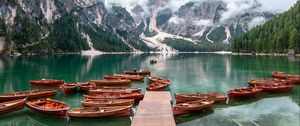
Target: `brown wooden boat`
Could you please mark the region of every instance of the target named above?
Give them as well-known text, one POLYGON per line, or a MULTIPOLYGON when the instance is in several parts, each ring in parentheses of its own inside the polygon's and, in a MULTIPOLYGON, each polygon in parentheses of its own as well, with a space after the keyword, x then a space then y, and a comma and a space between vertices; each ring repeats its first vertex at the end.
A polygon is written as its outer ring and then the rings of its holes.
POLYGON ((81 90, 87 92, 90 90, 95 88, 96 86, 96 84, 92 82, 79 82, 78 85, 80 89, 81 90))
POLYGON ((64 81, 62 80, 57 80, 47 79, 43 79, 41 80, 31 80, 29 83, 33 85, 48 86, 58 86, 64 84, 64 81))
POLYGON ((116 80, 91 80, 91 82, 93 82, 98 86, 111 85, 109 86, 116 85, 127 85, 131 83, 132 82, 128 79, 120 79, 116 80))
POLYGON ((130 93, 106 93, 98 94, 88 95, 84 95, 84 98, 87 99, 132 99, 139 100, 143 99, 144 95, 145 94, 134 92, 130 93))
POLYGON ((300 84, 300 77, 287 77, 287 81, 292 84, 300 84))
POLYGON ((132 81, 142 81, 144 78, 144 76, 138 75, 131 75, 119 74, 115 74, 113 75, 108 75, 104 76, 104 79, 109 80, 114 80, 118 79, 116 80, 121 79, 128 79, 132 81))
POLYGON ((138 75, 125 75, 125 79, 126 78, 132 81, 143 81, 144 80, 144 76, 138 75))
POLYGON ((38 100, 26 102, 26 106, 32 110, 37 112, 49 115, 55 116, 61 118, 66 118, 67 116, 67 111, 69 108, 70 107, 66 104, 62 102, 55 100, 50 99, 47 99, 43 100, 38 100))
POLYGON ((124 71, 124 74, 131 75, 149 75, 152 73, 149 71, 138 71, 136 72, 132 71, 124 71))
POLYGON ((235 89, 227 91, 227 93, 230 99, 231 98, 243 98, 254 97, 262 93, 262 89, 258 88, 241 88, 239 89, 235 89))
POLYGON ((133 113, 131 113, 131 107, 133 106, 108 106, 106 107, 95 107, 79 108, 75 108, 69 111, 69 116, 73 118, 93 118, 106 117, 123 116, 129 116, 133 113))
POLYGON ((148 85, 146 89, 148 90, 146 91, 158 91, 162 90, 166 88, 170 85, 170 82, 155 82, 153 83, 149 85, 148 85))
POLYGON ((103 78, 106 80, 114 80, 123 79, 127 79, 123 76, 125 75, 121 75, 117 74, 119 75, 105 75, 103 78))
POLYGON ((227 97, 220 93, 192 93, 190 94, 175 94, 176 103, 180 103, 192 101, 201 100, 211 100, 215 102, 216 103, 225 102, 227 99, 227 97))
POLYGON ((274 78, 265 78, 261 79, 257 79, 249 80, 248 83, 250 86, 256 86, 268 84, 279 83, 289 83, 289 81, 284 79, 274 78))
POLYGON ((23 109, 25 105, 25 102, 27 98, 23 98, 25 99, 19 99, 6 102, 0 103, 0 115, 3 114, 19 110, 23 109))
POLYGON ((106 87, 102 88, 98 88, 89 90, 89 94, 94 94, 109 93, 120 93, 125 92, 129 93, 134 92, 140 93, 141 91, 141 89, 140 88, 136 88, 120 87, 106 87))
POLYGON ((74 92, 78 91, 77 90, 77 88, 78 84, 76 83, 65 83, 67 84, 60 85, 59 89, 60 88, 64 93, 64 94, 68 94, 74 92))
POLYGON ((272 72, 272 76, 275 78, 285 79, 290 78, 300 78, 300 75, 294 74, 287 74, 283 72, 272 72))
POLYGON ((255 87, 257 88, 261 88, 263 91, 264 92, 278 93, 282 93, 289 92, 293 89, 293 85, 291 84, 273 83, 275 84, 270 84, 258 86, 255 87))
POLYGON ((155 82, 161 80, 168 80, 166 79, 161 77, 153 76, 148 76, 150 77, 146 77, 152 82, 155 82))
POLYGON ((13 100, 26 98, 27 97, 28 99, 32 99, 43 98, 56 95, 57 91, 56 90, 52 90, 50 89, 48 90, 33 90, 21 92, 17 92, 5 94, 0 94, 0 102, 13 100))
POLYGON ((129 106, 133 104, 134 103, 134 99, 87 99, 83 101, 82 100, 82 105, 86 107, 93 107, 108 106, 129 106))
POLYGON ((177 104, 176 103, 176 107, 175 105, 173 109, 173 114, 176 115, 185 114, 191 112, 198 111, 206 109, 208 109, 212 108, 214 101, 210 100, 196 100, 198 101, 193 101, 177 104))

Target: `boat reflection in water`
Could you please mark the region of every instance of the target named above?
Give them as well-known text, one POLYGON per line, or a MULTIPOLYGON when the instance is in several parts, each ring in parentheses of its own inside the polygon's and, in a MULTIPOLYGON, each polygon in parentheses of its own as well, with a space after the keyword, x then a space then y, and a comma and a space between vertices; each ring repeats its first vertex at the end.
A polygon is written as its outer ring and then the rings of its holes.
POLYGON ((101 126, 129 126, 131 123, 130 117, 116 117, 110 118, 112 117, 109 117, 105 118, 98 118, 90 119, 74 118, 70 118, 69 122, 69 126, 95 126, 101 124, 101 126))
POLYGON ((259 100, 255 99, 248 101, 244 104, 240 103, 240 105, 236 106, 229 106, 224 108, 220 108, 216 107, 213 113, 208 115, 201 118, 196 119, 192 121, 178 124, 178 126, 194 125, 196 124, 200 126, 213 125, 220 125, 220 124, 228 126, 245 125, 278 125, 299 126, 299 121, 297 121, 299 117, 299 109, 298 105, 290 100, 289 96, 281 96, 283 97, 264 98, 259 100), (281 119, 282 116, 289 116, 290 119, 286 120, 281 119))

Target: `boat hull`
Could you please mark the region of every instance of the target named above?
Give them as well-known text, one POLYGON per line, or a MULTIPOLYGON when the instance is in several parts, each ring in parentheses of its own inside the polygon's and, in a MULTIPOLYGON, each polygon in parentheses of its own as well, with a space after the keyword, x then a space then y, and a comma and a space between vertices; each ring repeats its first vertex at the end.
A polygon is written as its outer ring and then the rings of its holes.
MULTIPOLYGON (((83 100, 82 105, 86 107, 95 107, 110 106, 129 106, 133 104, 134 102, 133 98, 132 100, 126 100, 123 102, 101 102, 103 103, 99 102, 96 102, 92 103, 94 102, 90 102, 88 101, 92 101, 94 100, 84 101, 83 100)), ((94 99, 95 101, 104 100, 106 99, 94 99)), ((113 100, 115 99, 110 99, 113 100)))
POLYGON ((139 72, 129 71, 124 71, 124 74, 131 75, 149 75, 152 73, 149 71, 143 71, 139 72))
POLYGON ((132 95, 121 95, 105 94, 89 95, 84 95, 84 98, 87 99, 131 99, 140 100, 144 98, 144 94, 140 93, 136 93, 132 95))
POLYGON ((300 78, 300 75, 296 75, 288 74, 281 72, 272 72, 272 76, 275 78, 285 79, 290 78, 300 78))
POLYGON ((81 91, 88 92, 90 90, 95 88, 96 86, 97 85, 92 82, 87 82, 85 83, 79 83, 79 88, 81 91))
MULTIPOLYGON (((33 94, 29 94, 25 95, 25 94, 23 95, 15 96, 11 95, 13 96, 1 96, 0 94, 0 102, 8 101, 13 100, 26 98, 30 100, 33 99, 44 98, 56 95, 57 91, 55 90, 33 90, 31 91, 24 91, 27 92, 38 92, 40 93, 33 94)), ((18 93, 25 93, 23 92, 15 92, 18 93)), ((14 94, 13 92, 12 94, 14 94)))
POLYGON ((128 116, 132 115, 132 111, 131 108, 125 108, 127 109, 117 110, 119 111, 106 112, 102 112, 88 113, 80 112, 82 113, 72 112, 72 109, 69 113, 69 116, 72 118, 95 118, 110 117, 114 117, 118 116, 116 117, 123 116, 128 116))
POLYGON ((79 85, 75 84, 67 84, 65 85, 60 85, 60 89, 62 90, 64 94, 68 94, 73 93, 77 91, 77 86, 79 85))
POLYGON ((0 104, 4 104, 3 105, 7 103, 7 104, 11 104, 6 106, 8 107, 1 107, 0 105, 0 115, 8 113, 19 110, 23 109, 25 106, 26 98, 19 100, 15 100, 3 103, 0 104))
POLYGON ((214 101, 208 100, 197 100, 199 101, 195 101, 183 103, 177 104, 173 109, 173 114, 175 115, 179 115, 188 113, 196 111, 206 110, 207 109, 211 109, 213 105, 214 101))
POLYGON ((148 91, 158 91, 163 90, 169 86, 169 83, 153 83, 149 85, 148 85, 146 89, 148 91))
POLYGON ((194 96, 197 94, 175 94, 176 103, 181 103, 193 101, 200 100, 211 100, 215 102, 216 103, 226 102, 227 98, 227 97, 222 94, 218 93, 205 93, 203 94, 199 93, 200 96, 194 96))
POLYGON ((287 78, 290 83, 293 84, 300 84, 300 77, 297 78, 289 77, 287 78))
POLYGON ((274 85, 269 85, 257 86, 257 88, 261 88, 263 92, 278 93, 284 93, 289 92, 293 89, 293 85, 291 84, 272 84, 274 85))
MULTIPOLYGON (((67 110, 69 109, 68 107, 63 109, 55 110, 49 110, 40 108, 33 105, 27 102, 26 101, 26 106, 32 110, 36 112, 48 115, 54 116, 60 118, 66 118, 67 116, 67 110)), ((52 100, 53 101, 57 102, 58 101, 52 100)))
POLYGON ((272 78, 267 78, 265 79, 259 79, 249 80, 248 83, 250 86, 258 86, 268 84, 272 84, 276 83, 287 84, 290 82, 284 79, 272 78))
POLYGON ((94 83, 98 86, 106 86, 121 85, 128 85, 132 82, 130 80, 126 80, 122 79, 120 80, 92 80, 90 81, 94 83))
POLYGON ((228 94, 229 98, 233 99, 246 98, 256 97, 258 95, 262 93, 262 89, 256 88, 243 88, 241 89, 230 90, 226 93, 228 94), (246 90, 251 89, 251 91, 242 91, 245 90, 246 89, 246 90), (242 90, 240 91, 235 91, 237 90, 242 90))
POLYGON ((64 84, 64 81, 62 80, 49 80, 45 79, 47 80, 33 80, 29 82, 29 83, 33 85, 46 86, 58 86, 64 84))

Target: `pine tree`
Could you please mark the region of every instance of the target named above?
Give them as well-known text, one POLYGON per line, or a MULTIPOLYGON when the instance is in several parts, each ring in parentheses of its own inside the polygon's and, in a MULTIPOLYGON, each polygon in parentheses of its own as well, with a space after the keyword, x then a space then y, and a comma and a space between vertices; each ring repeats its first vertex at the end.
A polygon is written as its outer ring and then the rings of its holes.
POLYGON ((296 28, 293 28, 290 32, 289 45, 289 49, 295 49, 296 46, 296 42, 300 41, 299 40, 299 36, 300 37, 298 34, 299 34, 296 28))
POLYGON ((300 1, 298 1, 292 8, 287 11, 268 21, 263 25, 255 27, 246 33, 244 35, 233 40, 232 47, 232 51, 235 52, 250 52, 257 51, 255 52, 277 53, 287 53, 289 49, 294 49, 296 53, 300 53, 300 1))

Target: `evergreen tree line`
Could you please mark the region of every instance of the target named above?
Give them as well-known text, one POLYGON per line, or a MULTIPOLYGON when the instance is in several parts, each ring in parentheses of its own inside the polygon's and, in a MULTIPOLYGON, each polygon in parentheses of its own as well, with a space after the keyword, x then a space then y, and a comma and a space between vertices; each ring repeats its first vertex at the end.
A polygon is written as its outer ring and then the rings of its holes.
POLYGON ((292 8, 287 11, 268 21, 264 24, 256 27, 247 32, 243 35, 234 39, 231 45, 232 52, 240 52, 247 53, 251 52, 266 53, 286 53, 290 50, 294 50, 296 53, 300 53, 300 2, 298 1, 292 8))

